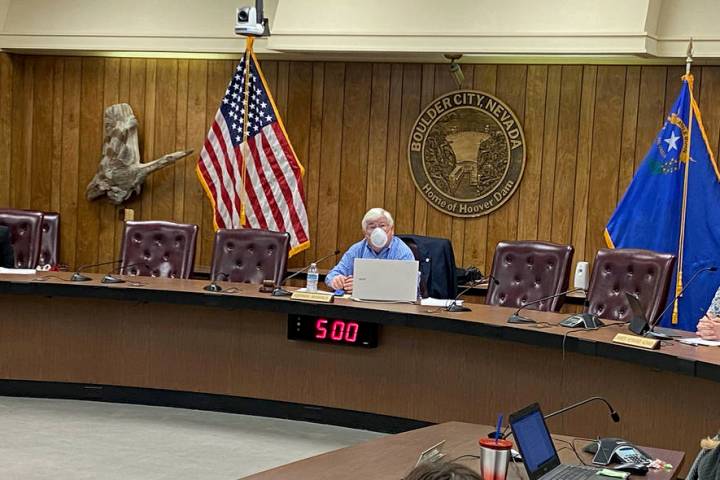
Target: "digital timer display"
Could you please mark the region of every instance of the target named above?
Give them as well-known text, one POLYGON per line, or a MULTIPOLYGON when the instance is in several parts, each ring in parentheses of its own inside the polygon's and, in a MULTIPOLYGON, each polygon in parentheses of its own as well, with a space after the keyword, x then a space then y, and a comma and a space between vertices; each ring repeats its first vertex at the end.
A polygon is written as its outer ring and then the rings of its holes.
POLYGON ((333 319, 319 316, 297 315, 288 315, 288 340, 299 340, 333 344, 375 348, 378 343, 378 324, 349 320, 333 319))

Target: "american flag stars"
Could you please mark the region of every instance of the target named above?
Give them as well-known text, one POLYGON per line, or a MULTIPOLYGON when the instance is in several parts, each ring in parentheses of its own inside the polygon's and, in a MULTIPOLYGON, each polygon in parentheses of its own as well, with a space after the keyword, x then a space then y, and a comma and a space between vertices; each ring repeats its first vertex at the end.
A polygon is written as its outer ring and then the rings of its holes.
MULTIPOLYGON (((243 131, 245 123, 245 106, 242 100, 245 90, 245 77, 242 73, 245 69, 245 59, 243 59, 236 69, 236 73, 232 78, 223 98, 220 110, 226 118, 226 122, 232 129, 231 134, 233 143, 240 144, 243 140, 243 131)), ((249 83, 248 90, 247 134, 251 135, 258 132, 264 127, 274 121, 271 105, 254 64, 250 62, 251 67, 248 76, 249 83)))

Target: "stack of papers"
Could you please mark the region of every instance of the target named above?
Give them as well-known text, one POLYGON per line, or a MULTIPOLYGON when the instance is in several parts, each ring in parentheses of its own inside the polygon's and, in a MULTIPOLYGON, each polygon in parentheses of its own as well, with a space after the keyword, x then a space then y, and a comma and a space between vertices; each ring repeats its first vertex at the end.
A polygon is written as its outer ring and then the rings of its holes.
POLYGON ((680 342, 684 344, 698 346, 698 345, 703 346, 720 346, 720 341, 715 341, 707 340, 695 337, 693 338, 687 338, 679 339, 679 343, 680 342))
POLYGON ((421 305, 424 306, 443 307, 447 307, 454 302, 457 306, 462 306, 464 300, 442 299, 437 299, 430 297, 421 299, 421 305))
POLYGON ((8 268, 0 267, 0 274, 22 274, 24 275, 35 274, 38 272, 34 269, 12 269, 8 268))

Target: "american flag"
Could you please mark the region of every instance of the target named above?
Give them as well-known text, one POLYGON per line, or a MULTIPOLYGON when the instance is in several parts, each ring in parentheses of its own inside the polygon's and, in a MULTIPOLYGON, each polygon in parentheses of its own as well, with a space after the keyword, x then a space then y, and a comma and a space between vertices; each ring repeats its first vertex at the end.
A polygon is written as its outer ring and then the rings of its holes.
POLYGON ((304 171, 293 150, 257 60, 250 47, 235 69, 198 159, 197 174, 213 206, 215 228, 257 228, 290 233, 290 256, 309 247, 309 228, 302 179, 304 171), (244 139, 245 127, 248 135, 244 139))

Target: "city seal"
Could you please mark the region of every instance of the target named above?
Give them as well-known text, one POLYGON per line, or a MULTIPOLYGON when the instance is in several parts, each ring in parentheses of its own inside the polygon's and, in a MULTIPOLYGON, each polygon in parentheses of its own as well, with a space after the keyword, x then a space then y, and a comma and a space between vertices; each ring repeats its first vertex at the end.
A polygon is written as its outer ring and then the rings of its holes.
POLYGON ((522 128, 514 112, 500 100, 489 94, 477 91, 462 90, 448 93, 436 99, 425 108, 417 119, 411 132, 408 147, 408 159, 412 177, 417 188, 429 203, 435 208, 450 215, 460 217, 476 217, 488 214, 502 206, 517 190, 523 174, 526 158, 525 140, 522 128))

